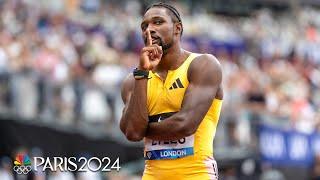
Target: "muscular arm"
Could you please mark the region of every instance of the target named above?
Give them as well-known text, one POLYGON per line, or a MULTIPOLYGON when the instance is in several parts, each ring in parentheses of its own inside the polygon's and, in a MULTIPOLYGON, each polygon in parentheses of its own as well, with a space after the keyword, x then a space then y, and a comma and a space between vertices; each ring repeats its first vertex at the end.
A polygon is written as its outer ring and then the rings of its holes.
POLYGON ((211 55, 202 55, 193 61, 190 66, 188 72, 189 85, 186 91, 182 104, 181 110, 177 113, 161 122, 149 124, 146 136, 147 137, 154 140, 176 140, 193 134, 197 129, 199 125, 209 109, 216 94, 220 86, 222 79, 222 74, 220 65, 216 58, 211 55))
MULTIPOLYGON (((125 80, 122 89, 122 96, 125 106, 120 122, 120 127, 121 131, 125 134, 128 140, 133 141, 139 141, 143 139, 145 135, 148 125, 147 95, 147 79, 135 80, 132 74, 125 80)), ((156 44, 152 44, 152 39, 150 31, 148 27, 147 29, 143 30, 143 35, 146 40, 146 46, 141 50, 139 66, 138 68, 145 71, 154 69, 159 63, 162 57, 163 52, 162 47, 156 44)))
POLYGON ((146 129, 147 129, 148 119, 147 102, 146 104, 147 95, 146 90, 147 92, 147 79, 135 80, 131 74, 125 80, 122 87, 121 93, 123 101, 125 105, 122 116, 120 122, 120 130, 124 133, 128 140, 133 141, 138 141, 142 140, 145 135, 146 129))

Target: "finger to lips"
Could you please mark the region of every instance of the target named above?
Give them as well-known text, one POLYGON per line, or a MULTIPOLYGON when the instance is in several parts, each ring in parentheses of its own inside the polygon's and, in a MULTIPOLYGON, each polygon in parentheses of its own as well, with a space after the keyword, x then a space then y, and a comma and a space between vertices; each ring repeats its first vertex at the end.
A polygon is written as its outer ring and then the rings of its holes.
POLYGON ((148 27, 146 31, 147 35, 147 46, 151 46, 152 44, 152 39, 151 34, 149 29, 148 27))

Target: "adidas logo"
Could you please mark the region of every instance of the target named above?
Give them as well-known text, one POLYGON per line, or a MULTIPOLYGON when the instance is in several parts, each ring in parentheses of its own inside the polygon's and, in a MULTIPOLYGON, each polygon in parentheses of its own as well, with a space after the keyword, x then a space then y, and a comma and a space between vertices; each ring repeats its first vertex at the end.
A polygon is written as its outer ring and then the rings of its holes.
POLYGON ((184 88, 184 87, 181 82, 179 78, 178 77, 174 83, 173 83, 169 89, 170 90, 178 88, 184 88))

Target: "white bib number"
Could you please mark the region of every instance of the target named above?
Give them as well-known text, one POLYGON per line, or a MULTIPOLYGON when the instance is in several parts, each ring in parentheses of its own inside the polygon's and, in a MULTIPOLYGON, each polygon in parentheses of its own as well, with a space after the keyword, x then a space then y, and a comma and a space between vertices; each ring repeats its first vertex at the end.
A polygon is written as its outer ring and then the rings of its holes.
POLYGON ((193 155, 194 153, 194 135, 192 135, 178 140, 170 141, 159 141, 146 138, 145 139, 145 159, 149 160, 170 159, 175 159, 187 156, 193 155))

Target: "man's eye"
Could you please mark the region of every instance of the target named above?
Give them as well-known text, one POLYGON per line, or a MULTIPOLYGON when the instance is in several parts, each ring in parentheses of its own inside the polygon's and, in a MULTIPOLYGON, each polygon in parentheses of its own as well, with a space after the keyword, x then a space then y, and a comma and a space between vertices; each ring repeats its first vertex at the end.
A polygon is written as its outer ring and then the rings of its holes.
POLYGON ((156 25, 159 25, 163 22, 159 20, 158 20, 154 22, 156 25))
POLYGON ((141 28, 143 31, 146 30, 147 26, 146 25, 142 25, 141 28))

